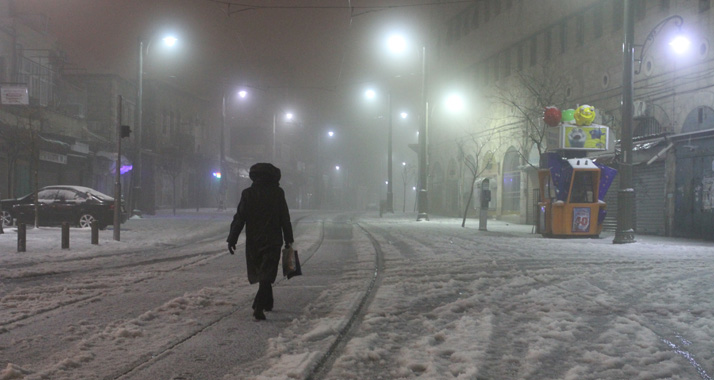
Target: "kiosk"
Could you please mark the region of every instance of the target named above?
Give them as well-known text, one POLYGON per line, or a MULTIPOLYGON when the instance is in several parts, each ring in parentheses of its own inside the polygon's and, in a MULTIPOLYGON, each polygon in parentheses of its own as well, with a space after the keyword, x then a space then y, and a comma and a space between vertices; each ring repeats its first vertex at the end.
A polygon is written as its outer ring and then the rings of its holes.
POLYGON ((606 205, 604 198, 617 172, 616 170, 595 162, 586 156, 588 151, 608 150, 609 129, 605 126, 593 124, 594 112, 593 107, 585 105, 580 107, 575 114, 576 124, 564 117, 562 121, 548 123, 547 115, 555 113, 555 118, 560 117, 560 112, 554 113, 552 108, 546 110, 546 122, 553 127, 551 132, 558 137, 553 150, 542 155, 539 172, 540 198, 538 205, 538 213, 537 232, 546 237, 600 237, 606 213, 606 205), (583 115, 590 116, 588 120, 582 121, 583 115))
POLYGON ((614 178, 615 170, 595 163, 591 159, 585 158, 565 159, 554 153, 547 153, 548 161, 548 169, 539 169, 540 197, 538 219, 538 232, 547 237, 598 237, 602 230, 604 220, 606 213, 606 204, 603 200, 606 192, 614 178))

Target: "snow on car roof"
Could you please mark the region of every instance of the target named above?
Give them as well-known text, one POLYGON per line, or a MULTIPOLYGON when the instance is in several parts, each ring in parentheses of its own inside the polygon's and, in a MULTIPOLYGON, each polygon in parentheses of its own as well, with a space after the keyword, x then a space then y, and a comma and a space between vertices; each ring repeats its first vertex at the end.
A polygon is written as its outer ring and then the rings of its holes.
POLYGON ((96 197, 101 199, 110 201, 114 199, 114 198, 91 188, 81 186, 65 185, 55 185, 51 186, 48 186, 44 189, 71 189, 75 190, 79 192, 88 193, 96 197))

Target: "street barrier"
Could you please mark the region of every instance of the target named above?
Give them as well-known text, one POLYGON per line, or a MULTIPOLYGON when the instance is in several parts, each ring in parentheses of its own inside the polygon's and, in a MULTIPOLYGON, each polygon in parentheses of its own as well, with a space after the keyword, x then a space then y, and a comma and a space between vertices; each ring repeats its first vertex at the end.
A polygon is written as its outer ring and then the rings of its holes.
POLYGON ((98 245, 99 243, 99 234, 98 221, 94 220, 96 221, 92 221, 91 226, 91 244, 94 245, 98 245))
POLYGON ((69 223, 65 222, 62 223, 61 232, 62 230, 61 237, 61 248, 64 249, 69 249, 70 245, 69 241, 70 233, 69 227, 69 223))
POLYGON ((18 223, 17 235, 17 251, 20 252, 25 252, 26 250, 26 224, 22 223, 18 223))

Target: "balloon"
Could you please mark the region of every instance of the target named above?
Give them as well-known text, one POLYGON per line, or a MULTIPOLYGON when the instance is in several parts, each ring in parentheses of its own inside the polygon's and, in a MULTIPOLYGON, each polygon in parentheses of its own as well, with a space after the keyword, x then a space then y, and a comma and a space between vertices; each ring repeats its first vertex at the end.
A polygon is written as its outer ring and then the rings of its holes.
POLYGON ((543 119, 546 124, 552 127, 559 125, 562 117, 561 111, 557 108, 553 106, 545 107, 543 119))
POLYGON ((574 116, 575 110, 573 109, 567 109, 562 111, 562 122, 568 123, 566 122, 571 122, 574 120, 574 116))
POLYGON ((591 125, 595 118, 595 111, 594 107, 587 105, 582 105, 576 109, 574 116, 577 125, 582 126, 586 126, 591 125))

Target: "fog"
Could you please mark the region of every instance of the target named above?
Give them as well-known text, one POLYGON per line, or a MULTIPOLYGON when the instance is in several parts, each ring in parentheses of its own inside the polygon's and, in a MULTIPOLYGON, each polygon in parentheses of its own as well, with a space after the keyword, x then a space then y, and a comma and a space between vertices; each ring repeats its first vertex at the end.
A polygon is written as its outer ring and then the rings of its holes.
MULTIPOLYGON (((417 131, 423 115, 421 50, 432 14, 449 6, 420 6, 411 0, 386 3, 376 1, 338 2, 320 0, 247 5, 211 0, 94 1, 80 0, 53 2, 32 0, 6 3, 6 20, 28 24, 30 30, 21 37, 26 53, 60 74, 58 83, 69 82, 78 89, 75 94, 56 92, 58 103, 71 103, 82 109, 87 127, 75 126, 104 137, 110 151, 115 114, 105 106, 121 94, 126 102, 122 123, 134 127, 134 134, 124 141, 124 154, 135 169, 122 177, 124 195, 134 207, 151 212, 168 206, 197 207, 213 205, 220 196, 221 186, 227 187, 225 201, 235 203, 240 188, 248 185, 241 174, 254 162, 272 161, 283 170, 286 186, 296 207, 320 207, 361 209, 386 199, 388 132, 390 116, 393 130, 393 193, 405 210, 403 173, 406 167, 407 203, 413 204, 417 155, 408 145, 417 143, 417 131), (142 141, 137 140, 137 95, 139 40, 143 62, 142 141), (386 39, 392 33, 408 33, 411 40, 405 52, 398 54, 387 50, 386 39), (104 75, 116 80, 115 91, 96 90, 87 78, 104 75), (147 180, 155 195, 135 194, 134 187, 143 187, 147 180), (178 43, 172 47, 163 46, 161 37, 172 34, 178 43), (376 98, 368 102, 363 95, 368 87, 378 90, 376 98), (220 185, 212 182, 221 168, 224 175, 220 185), (182 161, 168 171, 163 161, 182 161), (282 116, 289 111, 296 117, 288 122, 282 116), (56 67, 52 56, 62 57, 56 67), (334 131, 333 138, 325 138, 327 131, 334 131), (240 90, 247 91, 245 98, 238 95, 240 90), (387 103, 391 93, 391 114, 387 103), (143 151, 141 161, 136 150, 143 151)), ((53 169, 40 167, 39 185, 82 184, 113 195, 112 173, 43 176, 53 169)), ((35 187, 28 178, 0 189, 7 196, 20 196, 35 187)), ((89 156, 98 148, 85 131, 64 135, 89 145, 89 156)), ((50 135, 65 127, 57 122, 42 132, 50 135)))

